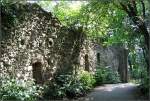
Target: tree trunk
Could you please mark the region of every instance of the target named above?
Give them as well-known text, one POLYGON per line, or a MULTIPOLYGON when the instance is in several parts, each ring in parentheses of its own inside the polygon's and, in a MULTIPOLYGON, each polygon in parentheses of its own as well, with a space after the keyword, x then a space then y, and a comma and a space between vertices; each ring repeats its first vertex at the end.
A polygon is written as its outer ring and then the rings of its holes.
MULTIPOLYGON (((139 16, 138 15, 136 4, 136 1, 134 0, 132 0, 126 5, 122 3, 119 4, 123 7, 122 8, 128 15, 136 26, 138 26, 138 28, 142 36, 143 34, 144 38, 144 45, 145 43, 144 47, 146 55, 145 60, 145 61, 147 65, 147 71, 149 75, 150 73, 150 72, 149 68, 150 70, 149 65, 149 54, 148 56, 149 52, 149 47, 150 43, 149 45, 150 36, 148 32, 147 27, 144 21, 144 17, 143 19, 139 16)), ((146 10, 142 10, 144 11, 146 10)), ((146 12, 142 12, 144 13, 146 12)), ((144 3, 143 4, 144 6, 144 3)))

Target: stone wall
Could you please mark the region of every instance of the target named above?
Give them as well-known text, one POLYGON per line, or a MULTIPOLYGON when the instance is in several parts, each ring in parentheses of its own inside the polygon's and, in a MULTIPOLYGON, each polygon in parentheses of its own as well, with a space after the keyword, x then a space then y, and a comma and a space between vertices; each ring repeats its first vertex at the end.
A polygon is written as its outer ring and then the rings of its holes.
POLYGON ((40 68, 37 72, 38 76, 43 80, 46 79, 51 76, 55 69, 54 69, 57 63, 53 60, 57 60, 57 56, 53 46, 55 45, 54 41, 57 37, 57 32, 60 28, 60 24, 58 20, 54 17, 53 17, 51 13, 48 13, 43 10, 36 4, 29 4, 25 5, 21 4, 12 4, 14 5, 10 5, 10 9, 14 10, 13 11, 7 12, 3 9, 2 16, 2 33, 1 48, 1 52, 2 54, 0 62, 1 72, 5 72, 7 73, 1 73, 1 78, 5 74, 7 75, 9 72, 9 76, 10 76, 27 79, 32 76, 32 72, 30 71, 35 70, 32 68, 40 68), (9 27, 5 24, 10 19, 6 19, 6 17, 11 16, 10 12, 14 12, 15 18, 14 18, 16 22, 10 26, 8 22, 9 27))
POLYGON ((94 42, 92 42, 88 40, 87 39, 84 43, 83 48, 80 55, 80 63, 81 67, 83 67, 86 71, 87 69, 85 68, 89 68, 89 71, 93 72, 94 74, 94 72, 97 68, 101 68, 110 67, 115 71, 118 71, 121 77, 121 81, 123 82, 127 82, 128 80, 128 70, 127 66, 128 64, 127 62, 128 52, 123 46, 119 45, 114 45, 106 47, 103 46, 94 42), (85 59, 85 57, 87 57, 88 55, 88 59, 85 59), (88 67, 86 67, 87 65, 85 64, 88 64, 88 67), (88 62, 85 61, 89 60, 88 61, 88 62))
POLYGON ((53 76, 57 73, 65 73, 69 72, 73 70, 75 66, 80 66, 80 68, 83 68, 88 71, 94 72, 97 66, 104 67, 109 66, 116 70, 120 68, 126 68, 126 65, 120 65, 125 63, 125 61, 119 62, 125 58, 121 58, 121 56, 127 57, 125 56, 123 51, 118 50, 124 48, 107 47, 105 48, 98 44, 92 42, 88 40, 85 40, 85 35, 82 30, 82 28, 77 28, 73 26, 66 27, 62 26, 58 19, 50 13, 44 11, 41 7, 36 4, 14 4, 10 6, 12 11, 7 12, 3 6, 2 9, 2 34, 0 52, 1 52, 0 65, 0 78, 7 76, 14 77, 21 79, 29 79, 33 77, 36 83, 43 83, 48 80, 52 79, 53 76), (9 22, 10 18, 14 19, 14 24, 9 22), (14 12, 13 17, 11 16, 11 12, 14 12))
POLYGON ((56 72, 63 73, 68 72, 73 69, 73 65, 75 65, 79 64, 78 59, 82 45, 84 34, 80 28, 73 28, 71 25, 69 28, 61 26, 59 20, 50 13, 44 11, 41 7, 36 4, 14 4, 10 6, 9 10, 13 10, 9 12, 5 11, 9 9, 3 7, 2 18, 2 33, 1 48, 0 68, 0 77, 8 76, 13 77, 28 79, 32 77, 36 79, 35 83, 42 83, 47 80, 52 78, 53 76, 56 72), (15 19, 14 21, 16 21, 14 25, 7 20, 9 20, 8 16, 9 16, 15 19), (16 17, 12 17, 10 13, 14 12, 13 16, 15 16, 16 17))

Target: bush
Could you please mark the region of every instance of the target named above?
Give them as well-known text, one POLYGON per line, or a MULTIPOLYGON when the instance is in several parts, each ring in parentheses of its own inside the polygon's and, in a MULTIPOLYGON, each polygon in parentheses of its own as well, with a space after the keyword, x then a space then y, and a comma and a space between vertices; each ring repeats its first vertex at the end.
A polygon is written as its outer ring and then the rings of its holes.
POLYGON ((106 77, 105 81, 106 79, 105 83, 119 83, 120 81, 120 77, 117 71, 113 71, 111 68, 107 68, 106 73, 107 73, 106 77))
POLYGON ((95 81, 94 76, 90 73, 86 71, 81 71, 80 75, 79 76, 80 81, 83 85, 83 87, 86 87, 84 88, 88 90, 92 88, 95 83, 95 81))
POLYGON ((77 79, 74 78, 73 75, 67 74, 63 74, 65 75, 58 75, 51 81, 50 82, 48 85, 48 87, 45 91, 44 97, 47 99, 62 99, 64 97, 69 97, 73 98, 79 95, 80 95, 82 87, 82 84, 81 86, 77 79))
POLYGON ((75 82, 77 83, 72 83, 71 85, 66 88, 66 96, 69 98, 75 98, 83 96, 86 94, 86 90, 83 84, 79 82, 75 82))
POLYGON ((68 88, 71 84, 72 80, 73 80, 72 75, 68 74, 64 74, 66 75, 56 75, 49 83, 45 89, 44 98, 49 99, 62 99, 62 98, 67 96, 66 93, 66 92, 68 88))
POLYGON ((74 98, 79 97, 85 95, 90 88, 92 88, 95 81, 92 75, 89 73, 85 71, 80 72, 82 73, 78 73, 81 75, 73 75, 69 74, 57 75, 50 83, 49 85, 48 83, 48 88, 45 89, 45 92, 44 97, 48 99, 62 99, 63 97, 74 98))
POLYGON ((131 75, 132 79, 133 79, 137 80, 141 78, 141 75, 143 70, 139 68, 133 68, 131 72, 131 75))
POLYGON ((99 85, 107 83, 116 83, 120 82, 120 77, 118 73, 118 72, 112 70, 112 68, 101 68, 97 69, 95 73, 95 77, 96 83, 94 84, 99 85))
POLYGON ((40 90, 37 90, 42 88, 40 87, 35 86, 34 82, 30 81, 26 82, 23 80, 11 79, 7 79, 9 80, 2 80, 1 84, 0 93, 0 100, 4 101, 7 100, 23 101, 35 101, 37 97, 37 96, 41 96, 39 94, 41 93, 40 90))
POLYGON ((106 74, 103 68, 101 69, 97 69, 95 73, 95 77, 96 83, 94 84, 99 85, 103 84, 106 78, 106 74))
POLYGON ((60 99, 64 97, 65 95, 66 97, 63 86, 62 87, 55 82, 53 81, 52 80, 49 84, 48 83, 46 87, 45 85, 43 97, 46 99, 60 99))
POLYGON ((142 74, 143 78, 141 80, 140 87, 142 94, 143 94, 147 97, 148 97, 150 85, 150 81, 149 83, 150 78, 148 77, 147 72, 144 72, 143 76, 142 74))

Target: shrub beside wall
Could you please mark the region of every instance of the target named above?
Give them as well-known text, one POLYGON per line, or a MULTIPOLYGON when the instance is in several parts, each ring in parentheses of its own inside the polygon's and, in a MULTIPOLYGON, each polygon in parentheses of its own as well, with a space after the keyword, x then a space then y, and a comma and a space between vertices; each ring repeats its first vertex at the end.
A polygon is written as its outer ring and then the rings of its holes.
POLYGON ((95 82, 95 80, 92 74, 86 71, 81 71, 77 74, 73 74, 75 75, 69 74, 57 75, 54 80, 51 80, 54 82, 49 83, 44 95, 44 98, 51 99, 61 99, 65 97, 70 98, 75 98, 80 97, 86 95, 89 90, 92 89, 95 82))
POLYGON ((112 68, 100 68, 98 69, 97 69, 94 76, 95 76, 96 83, 95 84, 95 85, 99 85, 107 83, 119 83, 120 81, 120 77, 117 71, 113 71, 112 68))
POLYGON ((36 101, 38 97, 39 99, 42 94, 42 90, 43 88, 37 85, 36 86, 32 80, 30 81, 21 80, 15 79, 4 79, 3 81, 2 79, 0 90, 0 101, 6 101, 10 100, 21 101, 36 101))

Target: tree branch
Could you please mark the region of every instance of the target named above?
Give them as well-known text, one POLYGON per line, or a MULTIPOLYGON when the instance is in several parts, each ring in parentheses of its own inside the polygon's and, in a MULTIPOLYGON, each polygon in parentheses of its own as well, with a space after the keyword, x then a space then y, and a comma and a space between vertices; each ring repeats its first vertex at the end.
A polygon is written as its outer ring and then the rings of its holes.
POLYGON ((121 9, 125 11, 125 13, 126 11, 128 15, 130 12, 127 6, 121 2, 120 1, 120 5, 123 7, 121 9))
POLYGON ((137 15, 137 9, 135 0, 131 0, 132 7, 134 8, 134 11, 137 15))
POLYGON ((145 17, 145 5, 143 1, 144 0, 140 0, 142 7, 142 11, 144 19, 145 17))

